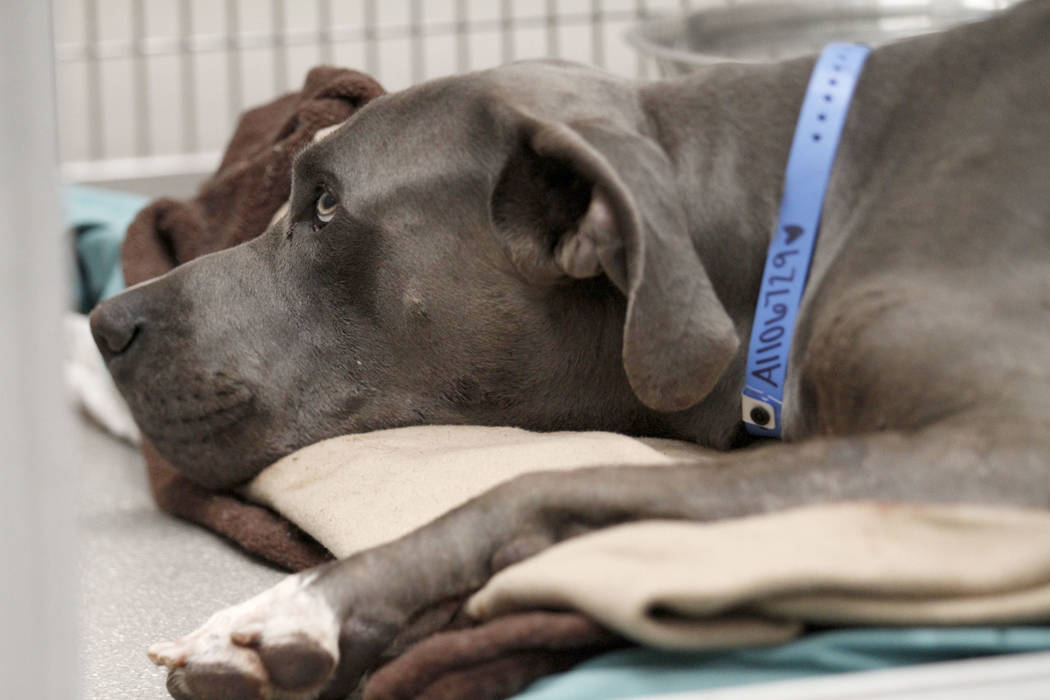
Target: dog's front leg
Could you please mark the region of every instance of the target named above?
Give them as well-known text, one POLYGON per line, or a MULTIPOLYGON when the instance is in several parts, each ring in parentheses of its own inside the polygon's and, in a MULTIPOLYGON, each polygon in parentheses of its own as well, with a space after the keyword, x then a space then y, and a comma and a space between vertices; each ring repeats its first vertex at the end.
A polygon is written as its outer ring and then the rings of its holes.
POLYGON ((501 568, 568 537, 619 522, 651 518, 722 519, 824 501, 873 499, 892 501, 1002 504, 1046 508, 1050 503, 1050 450, 1043 437, 1047 427, 997 421, 969 426, 937 427, 909 435, 889 433, 852 438, 827 438, 727 455, 715 465, 593 469, 567 473, 536 473, 502 485, 399 540, 295 577, 247 602, 217 614, 203 628, 175 643, 158 645, 150 652, 155 661, 168 666, 170 691, 176 698, 227 699, 345 697, 368 672, 399 651, 408 628, 441 626, 448 617, 419 615, 443 601, 460 601, 501 568))

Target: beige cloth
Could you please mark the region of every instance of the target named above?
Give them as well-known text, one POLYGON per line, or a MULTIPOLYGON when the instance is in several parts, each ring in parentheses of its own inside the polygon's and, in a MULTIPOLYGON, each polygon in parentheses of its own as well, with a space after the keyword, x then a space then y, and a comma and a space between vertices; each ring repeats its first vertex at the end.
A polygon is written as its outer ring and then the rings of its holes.
POLYGON ((627 637, 648 645, 680 649, 705 649, 780 642, 798 633, 806 622, 829 624, 1000 624, 1050 621, 1050 512, 991 507, 842 503, 821 505, 715 523, 652 521, 620 526, 570 540, 497 574, 468 604, 468 612, 480 618, 533 608, 575 609, 627 637))
MULTIPOLYGON (((713 523, 654 521, 628 524, 569 540, 498 574, 469 604, 468 612, 482 619, 514 611, 555 608, 576 610, 636 642, 669 648, 706 649, 782 642, 799 633, 805 624, 987 624, 1050 621, 1050 513, 1006 508, 838 503, 713 523)), ((246 496, 278 511, 340 557, 395 539, 501 482, 529 472, 606 465, 662 465, 686 458, 709 458, 714 454, 690 444, 663 440, 641 440, 610 433, 533 433, 517 429, 469 426, 429 426, 387 430, 336 438, 302 449, 269 467, 246 488, 246 496)))
POLYGON ((513 428, 470 426, 429 426, 391 429, 330 439, 297 451, 266 469, 247 486, 244 495, 281 513, 340 558, 397 538, 500 483, 529 472, 611 465, 664 465, 683 458, 706 458, 715 453, 692 444, 669 440, 637 439, 618 434, 599 432, 536 433, 513 428))

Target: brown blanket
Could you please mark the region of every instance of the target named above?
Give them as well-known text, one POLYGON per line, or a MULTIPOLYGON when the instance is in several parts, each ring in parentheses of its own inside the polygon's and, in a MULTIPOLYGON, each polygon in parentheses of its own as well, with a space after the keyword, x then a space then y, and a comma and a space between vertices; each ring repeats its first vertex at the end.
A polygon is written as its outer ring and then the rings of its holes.
POLYGON ((420 642, 407 653, 382 668, 369 679, 364 692, 364 700, 495 700, 512 695, 540 676, 565 670, 597 653, 624 646, 626 642, 588 619, 575 613, 555 612, 533 612, 506 616, 475 627, 434 634, 420 642))

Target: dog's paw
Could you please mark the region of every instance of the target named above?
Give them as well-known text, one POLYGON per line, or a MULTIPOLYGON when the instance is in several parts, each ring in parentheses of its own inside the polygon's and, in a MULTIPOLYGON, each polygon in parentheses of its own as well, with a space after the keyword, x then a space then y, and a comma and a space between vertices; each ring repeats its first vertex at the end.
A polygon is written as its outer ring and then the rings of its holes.
POLYGON ((339 659, 339 620, 325 600, 308 586, 310 575, 295 575, 248 601, 215 614, 198 630, 176 641, 156 644, 148 652, 153 663, 169 668, 168 690, 177 700, 304 700, 317 697, 330 679, 339 659))

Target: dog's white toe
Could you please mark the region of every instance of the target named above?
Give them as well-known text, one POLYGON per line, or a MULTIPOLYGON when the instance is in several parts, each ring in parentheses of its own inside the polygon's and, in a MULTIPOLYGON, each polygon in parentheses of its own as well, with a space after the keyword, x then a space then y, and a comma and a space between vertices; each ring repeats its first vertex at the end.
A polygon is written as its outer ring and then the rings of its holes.
POLYGON ((248 700, 275 697, 288 690, 305 697, 321 690, 335 668, 338 658, 339 620, 325 600, 307 587, 310 576, 297 575, 289 577, 273 588, 245 602, 217 613, 197 630, 176 641, 153 644, 147 653, 155 665, 167 667, 179 695, 190 698, 227 697, 248 700))

